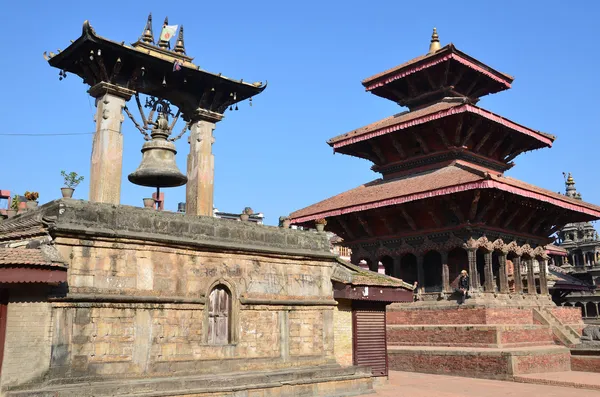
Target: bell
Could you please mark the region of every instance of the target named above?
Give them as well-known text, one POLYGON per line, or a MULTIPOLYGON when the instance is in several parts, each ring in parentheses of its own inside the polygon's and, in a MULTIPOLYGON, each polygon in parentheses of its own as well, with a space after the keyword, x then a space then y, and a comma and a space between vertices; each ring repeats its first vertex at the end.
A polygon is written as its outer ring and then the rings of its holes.
POLYGON ((143 186, 160 188, 161 187, 175 187, 183 185, 187 183, 187 177, 180 172, 175 161, 175 155, 177 152, 174 143, 167 140, 170 133, 168 120, 162 112, 159 112, 155 126, 151 133, 151 140, 145 143, 141 149, 142 155, 142 161, 137 170, 127 176, 129 181, 135 184, 143 186))

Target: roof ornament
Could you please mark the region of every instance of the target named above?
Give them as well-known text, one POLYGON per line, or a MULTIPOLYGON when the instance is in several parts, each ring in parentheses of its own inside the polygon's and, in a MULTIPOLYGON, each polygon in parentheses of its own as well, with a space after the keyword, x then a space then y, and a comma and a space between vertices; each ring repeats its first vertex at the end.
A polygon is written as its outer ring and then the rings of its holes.
POLYGON ((567 174, 563 172, 563 176, 565 179, 566 191, 565 195, 569 197, 574 198, 580 200, 582 199, 581 194, 576 190, 575 186, 575 182, 570 171, 567 176, 567 174))
POLYGON ((431 38, 429 50, 428 54, 432 54, 441 49, 441 46, 439 41, 439 37, 437 31, 437 30, 434 26, 433 31, 431 38))
POLYGON ((187 54, 186 53, 184 45, 184 34, 183 25, 181 25, 179 31, 177 40, 173 51, 177 53, 183 54, 187 54))
POLYGON ((159 47, 167 49, 170 47, 169 40, 166 40, 163 34, 168 26, 168 17, 165 17, 165 19, 162 27, 160 36, 158 44, 159 47))
POLYGON ((154 44, 154 39, 152 27, 152 14, 150 13, 148 17, 146 25, 141 38, 141 41, 147 43, 154 44))

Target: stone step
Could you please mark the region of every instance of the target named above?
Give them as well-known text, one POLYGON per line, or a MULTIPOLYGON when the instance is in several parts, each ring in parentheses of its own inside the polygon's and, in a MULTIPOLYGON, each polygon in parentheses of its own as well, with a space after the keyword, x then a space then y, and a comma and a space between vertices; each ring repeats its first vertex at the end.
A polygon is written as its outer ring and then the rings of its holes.
POLYGON ((243 372, 218 375, 187 376, 141 379, 124 379, 108 381, 88 381, 79 383, 55 385, 33 390, 16 390, 7 392, 5 397, 83 397, 106 396, 155 397, 172 396, 189 396, 202 394, 202 396, 227 396, 253 392, 257 395, 268 392, 268 396, 279 397, 302 395, 327 396, 339 397, 366 394, 373 391, 371 372, 369 367, 342 367, 337 366, 306 367, 287 369, 283 371, 257 372, 243 372))
POLYGON ((597 373, 592 372, 570 371, 565 372, 556 372, 552 373, 536 374, 515 376, 513 380, 517 382, 557 386, 578 388, 581 389, 600 390, 600 378, 597 373))
POLYGON ((534 320, 541 324, 550 326, 554 334, 559 341, 566 346, 571 347, 581 343, 579 334, 570 326, 562 324, 559 319, 554 316, 551 312, 547 310, 534 308, 533 313, 534 320))
POLYGON ((566 371, 570 371, 570 350, 562 346, 548 345, 533 347, 505 348, 443 347, 413 346, 388 346, 388 361, 390 370, 430 373, 494 379, 511 379, 515 376, 524 374, 566 371))
POLYGON ((544 325, 492 325, 467 324, 463 325, 387 325, 387 337, 388 345, 394 345, 445 346, 486 347, 508 347, 542 345, 554 345, 553 335, 550 326, 544 325))

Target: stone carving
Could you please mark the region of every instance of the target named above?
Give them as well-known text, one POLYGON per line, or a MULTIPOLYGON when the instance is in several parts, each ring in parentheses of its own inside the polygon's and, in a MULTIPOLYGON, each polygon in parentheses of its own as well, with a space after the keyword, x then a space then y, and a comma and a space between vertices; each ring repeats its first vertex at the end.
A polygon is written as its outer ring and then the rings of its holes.
POLYGON ((517 255, 520 256, 523 254, 523 251, 521 247, 520 248, 516 242, 517 241, 511 241, 506 247, 508 250, 508 252, 512 252, 517 255))
POLYGON ((442 244, 442 248, 447 251, 450 251, 456 248, 465 248, 465 244, 464 240, 457 237, 453 234, 452 234, 450 238, 445 242, 442 244))
POLYGON ((415 249, 404 240, 403 239, 402 244, 394 251, 399 255, 403 255, 409 253, 415 254, 415 249))
POLYGON ((478 241, 470 237, 464 245, 464 248, 468 250, 477 250, 478 247, 479 249, 479 245, 478 241))
POLYGON ((484 235, 478 239, 477 242, 479 248, 482 248, 489 252, 493 251, 494 247, 493 248, 493 243, 489 241, 485 235, 484 235))
POLYGON ((600 326, 596 325, 589 325, 583 329, 583 334, 581 337, 582 342, 586 343, 587 344, 600 344, 600 326))
POLYGON ((530 245, 528 244, 523 244, 525 245, 521 246, 522 254, 526 255, 533 258, 535 255, 534 256, 534 251, 530 245))

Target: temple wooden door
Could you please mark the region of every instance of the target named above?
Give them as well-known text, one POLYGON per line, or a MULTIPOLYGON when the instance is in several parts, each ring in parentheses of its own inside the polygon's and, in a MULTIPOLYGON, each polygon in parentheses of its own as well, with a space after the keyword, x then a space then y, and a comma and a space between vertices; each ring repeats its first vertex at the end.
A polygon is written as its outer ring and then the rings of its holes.
POLYGON ((229 343, 229 325, 231 302, 230 295, 226 289, 217 287, 218 288, 213 289, 209 297, 209 312, 208 335, 208 343, 220 345, 229 343))
POLYGON ((362 365, 371 367, 373 376, 388 376, 388 371, 386 329, 385 304, 380 302, 367 302, 355 301, 353 304, 353 357, 354 365, 362 365))

